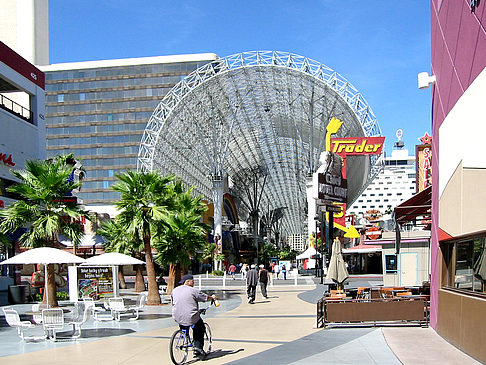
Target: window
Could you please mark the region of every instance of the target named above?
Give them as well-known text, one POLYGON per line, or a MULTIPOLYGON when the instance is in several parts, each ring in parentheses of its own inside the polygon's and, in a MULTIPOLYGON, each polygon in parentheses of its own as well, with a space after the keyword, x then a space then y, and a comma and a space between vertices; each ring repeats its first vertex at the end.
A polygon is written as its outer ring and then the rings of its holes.
POLYGON ((393 254, 389 254, 391 255, 385 255, 385 272, 387 273, 396 274, 397 272, 397 255, 393 254))
POLYGON ((62 94, 58 94, 57 96, 58 102, 64 102, 64 95, 62 94))
POLYGON ((450 244, 443 248, 444 259, 451 264, 445 266, 447 272, 445 286, 453 287, 457 289, 482 293, 486 293, 486 238, 481 238, 457 242, 450 244), (455 255, 452 254, 455 250, 455 255))

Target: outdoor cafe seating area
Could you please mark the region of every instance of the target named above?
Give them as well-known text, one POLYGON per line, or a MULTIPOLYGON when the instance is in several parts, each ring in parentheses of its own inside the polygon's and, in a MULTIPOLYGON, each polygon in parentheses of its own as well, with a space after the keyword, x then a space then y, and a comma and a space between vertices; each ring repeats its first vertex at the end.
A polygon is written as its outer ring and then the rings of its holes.
POLYGON ((113 321, 118 322, 122 319, 135 320, 139 319, 139 313, 145 306, 147 298, 147 293, 139 294, 135 305, 128 305, 123 297, 110 297, 105 300, 96 301, 92 298, 86 297, 74 303, 74 306, 69 306, 50 308, 43 304, 36 303, 32 305, 30 310, 25 312, 23 316, 30 316, 29 320, 22 320, 17 310, 12 307, 4 307, 2 308, 7 324, 11 327, 16 328, 20 338, 25 341, 38 341, 49 340, 56 341, 60 339, 64 340, 69 339, 75 340, 81 336, 82 332, 82 327, 92 318, 95 322, 108 321, 113 321))
POLYGON ((342 289, 332 289, 325 292, 317 304, 317 327, 326 327, 332 324, 362 324, 369 323, 375 325, 385 323, 415 323, 428 327, 429 314, 430 288, 425 282, 423 286, 377 287, 362 287, 342 289))

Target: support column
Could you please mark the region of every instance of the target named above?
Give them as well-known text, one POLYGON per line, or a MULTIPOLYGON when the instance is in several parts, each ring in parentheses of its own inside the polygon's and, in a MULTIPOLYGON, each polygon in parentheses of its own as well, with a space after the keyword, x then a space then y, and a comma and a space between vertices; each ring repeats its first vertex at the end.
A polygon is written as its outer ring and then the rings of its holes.
MULTIPOLYGON (((217 245, 217 253, 220 254, 222 253, 222 208, 223 202, 224 184, 223 180, 221 176, 213 176, 213 195, 214 217, 214 232, 215 242, 217 245), (219 237, 219 239, 216 238, 219 237)), ((214 268, 218 270, 222 270, 222 260, 215 260, 214 264, 214 268)))

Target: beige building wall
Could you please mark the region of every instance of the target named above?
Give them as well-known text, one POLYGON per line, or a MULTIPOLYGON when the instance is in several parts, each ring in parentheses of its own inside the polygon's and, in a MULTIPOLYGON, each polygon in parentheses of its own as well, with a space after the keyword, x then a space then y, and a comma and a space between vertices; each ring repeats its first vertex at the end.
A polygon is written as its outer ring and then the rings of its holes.
POLYGON ((486 207, 485 203, 486 199, 486 168, 465 168, 461 161, 447 183, 440 199, 439 222, 439 227, 451 236, 459 236, 473 233, 484 230, 484 222, 486 222, 486 207))

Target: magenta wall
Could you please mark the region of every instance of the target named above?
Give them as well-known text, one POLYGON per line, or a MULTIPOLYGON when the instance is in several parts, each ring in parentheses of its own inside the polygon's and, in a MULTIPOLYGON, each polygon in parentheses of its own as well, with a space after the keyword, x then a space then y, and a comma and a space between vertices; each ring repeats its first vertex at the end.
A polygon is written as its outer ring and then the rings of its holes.
POLYGON ((447 115, 468 87, 486 66, 486 0, 481 0, 473 12, 470 5, 471 0, 431 0, 431 18, 432 74, 436 76, 437 80, 432 92, 432 123, 433 139, 432 170, 434 174, 432 194, 432 205, 431 264, 431 324, 435 329, 437 322, 438 275, 439 243, 438 239, 439 203, 438 188, 439 134, 439 128, 447 115))

